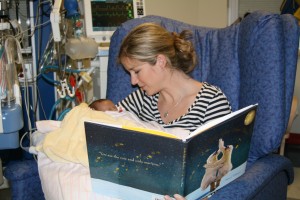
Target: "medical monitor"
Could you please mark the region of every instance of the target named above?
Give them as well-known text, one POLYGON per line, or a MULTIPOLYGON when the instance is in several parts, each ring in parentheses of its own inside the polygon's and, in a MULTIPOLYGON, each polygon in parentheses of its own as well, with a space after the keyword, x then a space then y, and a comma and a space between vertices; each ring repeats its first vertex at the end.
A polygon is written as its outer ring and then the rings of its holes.
POLYGON ((85 24, 85 28, 87 37, 94 38, 98 44, 105 46, 109 45, 110 39, 113 33, 117 28, 119 26, 124 22, 131 19, 145 16, 145 7, 144 0, 83 0, 85 24))

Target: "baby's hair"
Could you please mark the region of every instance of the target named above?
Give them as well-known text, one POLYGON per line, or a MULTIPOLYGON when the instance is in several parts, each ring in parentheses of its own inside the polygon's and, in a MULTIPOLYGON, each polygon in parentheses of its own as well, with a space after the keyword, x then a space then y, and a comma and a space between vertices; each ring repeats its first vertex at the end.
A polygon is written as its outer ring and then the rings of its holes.
POLYGON ((110 101, 107 99, 98 99, 94 101, 91 103, 97 102, 101 102, 110 101))
POLYGON ((106 111, 116 111, 118 110, 117 107, 116 108, 114 104, 111 100, 107 99, 99 99, 94 101, 88 106, 91 108, 95 110, 106 111))
POLYGON ((88 105, 91 107, 97 103, 101 103, 107 101, 107 99, 98 99, 96 100, 95 100, 91 103, 88 105))
POLYGON ((179 34, 175 33, 171 33, 164 28, 157 24, 153 23, 144 23, 134 28, 124 39, 121 45, 119 54, 118 58, 120 63, 123 57, 127 57, 131 59, 136 59, 143 62, 146 62, 152 65, 155 65, 157 60, 157 55, 161 54, 166 56, 167 60, 169 66, 182 71, 187 74, 193 70, 196 64, 196 54, 192 43, 190 40, 192 37, 192 32, 188 30, 184 30, 179 34))

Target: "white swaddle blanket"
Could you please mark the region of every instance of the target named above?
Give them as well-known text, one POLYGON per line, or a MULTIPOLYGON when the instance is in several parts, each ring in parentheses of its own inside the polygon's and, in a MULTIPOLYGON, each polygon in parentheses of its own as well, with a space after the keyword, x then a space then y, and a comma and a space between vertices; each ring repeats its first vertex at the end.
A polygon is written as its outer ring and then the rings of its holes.
POLYGON ((51 160, 59 162, 67 162, 80 163, 88 167, 88 160, 86 142, 84 127, 84 121, 93 121, 112 124, 145 128, 167 132, 177 135, 180 137, 186 137, 190 132, 182 129, 165 129, 156 122, 143 122, 135 115, 129 112, 122 112, 120 113, 111 111, 107 112, 95 111, 89 108, 86 103, 83 103, 78 106, 74 107, 65 117, 61 123, 53 121, 41 121, 37 123, 38 132, 43 133, 49 132, 45 136, 42 142, 38 143, 35 148, 36 151, 40 151, 46 154, 51 160))

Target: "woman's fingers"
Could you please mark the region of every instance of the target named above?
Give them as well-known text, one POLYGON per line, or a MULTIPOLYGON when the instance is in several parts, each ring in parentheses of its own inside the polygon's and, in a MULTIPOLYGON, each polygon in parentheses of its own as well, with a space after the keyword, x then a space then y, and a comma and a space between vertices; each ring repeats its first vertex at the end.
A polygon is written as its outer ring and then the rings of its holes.
MULTIPOLYGON (((187 200, 185 198, 178 194, 175 194, 174 196, 175 200, 187 200)), ((163 199, 168 200, 173 200, 169 195, 167 195, 163 197, 165 198, 163 199)))

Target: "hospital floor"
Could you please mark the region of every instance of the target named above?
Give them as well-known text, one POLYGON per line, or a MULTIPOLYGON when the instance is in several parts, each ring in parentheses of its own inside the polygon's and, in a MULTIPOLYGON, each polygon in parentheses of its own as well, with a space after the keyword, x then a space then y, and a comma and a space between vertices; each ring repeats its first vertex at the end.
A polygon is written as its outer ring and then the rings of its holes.
MULTIPOLYGON (((287 200, 300 200, 300 145, 286 144, 285 155, 287 157, 292 161, 294 166, 295 178, 293 184, 288 187, 288 189, 287 200)), ((3 186, 0 186, 0 200, 11 200, 11 196, 9 188, 8 189, 5 185, 1 185, 3 186)))
POLYGON ((285 155, 287 157, 293 162, 294 169, 294 173, 295 177, 294 176, 294 181, 288 188, 287 200, 300 200, 300 144, 286 144, 285 155))
POLYGON ((9 189, 2 189, 0 192, 0 200, 11 200, 11 197, 9 189))

